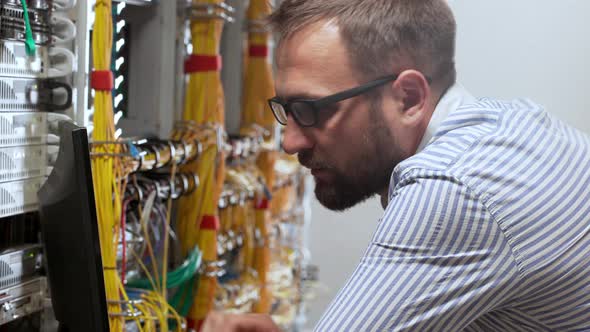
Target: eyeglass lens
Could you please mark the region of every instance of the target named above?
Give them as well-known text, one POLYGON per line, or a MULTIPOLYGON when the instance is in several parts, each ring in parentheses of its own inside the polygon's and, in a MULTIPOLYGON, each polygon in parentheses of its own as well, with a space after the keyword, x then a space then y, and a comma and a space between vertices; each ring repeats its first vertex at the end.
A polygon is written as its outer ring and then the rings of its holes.
POLYGON ((278 122, 284 125, 288 124, 287 123, 287 114, 283 106, 283 105, 278 102, 274 101, 271 101, 270 104, 272 110, 278 122))
POLYGON ((304 102, 293 102, 290 106, 292 114, 298 121, 300 125, 307 126, 311 126, 315 124, 315 113, 312 107, 308 104, 304 102))

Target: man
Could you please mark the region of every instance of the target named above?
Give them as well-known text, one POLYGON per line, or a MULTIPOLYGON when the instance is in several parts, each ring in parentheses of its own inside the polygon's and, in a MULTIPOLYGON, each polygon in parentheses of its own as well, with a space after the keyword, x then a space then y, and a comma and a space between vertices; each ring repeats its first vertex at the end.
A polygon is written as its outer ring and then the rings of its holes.
MULTIPOLYGON (((445 0, 285 0, 270 19, 278 33, 276 97, 269 102, 278 121, 286 126, 283 147, 287 153, 297 153, 301 163, 310 169, 316 181, 315 195, 329 209, 343 210, 379 193, 385 212, 359 265, 315 328, 319 331, 551 331, 590 330, 590 138, 548 115, 542 108, 528 100, 503 101, 475 98, 455 82, 454 53, 455 21, 445 0)), ((220 331, 277 331, 269 318, 264 316, 225 316, 214 312, 204 326, 220 331)))

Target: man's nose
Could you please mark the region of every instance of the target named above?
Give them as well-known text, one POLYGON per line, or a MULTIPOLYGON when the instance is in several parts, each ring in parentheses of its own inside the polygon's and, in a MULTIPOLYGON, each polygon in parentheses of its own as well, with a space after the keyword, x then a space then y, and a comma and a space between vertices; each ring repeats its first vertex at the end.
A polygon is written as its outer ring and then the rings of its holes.
POLYGON ((313 146, 313 142, 299 125, 295 121, 292 116, 288 116, 287 123, 285 127, 283 141, 282 145, 285 152, 289 154, 295 154, 303 150, 311 149, 313 146))

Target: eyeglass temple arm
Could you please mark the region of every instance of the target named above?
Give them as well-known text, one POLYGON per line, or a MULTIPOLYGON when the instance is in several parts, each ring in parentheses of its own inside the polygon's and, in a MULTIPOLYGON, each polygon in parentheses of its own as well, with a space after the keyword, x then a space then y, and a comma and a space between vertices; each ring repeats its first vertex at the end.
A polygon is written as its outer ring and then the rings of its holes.
POLYGON ((357 96, 370 90, 374 88, 389 82, 394 81, 398 78, 398 75, 391 75, 367 83, 357 87, 337 93, 333 95, 318 99, 315 103, 317 107, 321 107, 321 105, 326 105, 357 96))

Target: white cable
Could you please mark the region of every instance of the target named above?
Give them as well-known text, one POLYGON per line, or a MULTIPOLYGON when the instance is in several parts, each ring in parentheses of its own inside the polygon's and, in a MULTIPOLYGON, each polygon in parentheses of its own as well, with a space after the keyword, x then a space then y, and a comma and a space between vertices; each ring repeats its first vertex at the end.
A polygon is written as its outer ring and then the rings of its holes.
POLYGON ((49 57, 50 67, 48 71, 48 77, 53 78, 58 77, 62 77, 70 75, 74 71, 75 55, 71 51, 65 48, 61 47, 51 47, 48 53, 49 57))
POLYGON ((73 8, 76 4, 76 0, 53 0, 53 5, 55 10, 58 11, 66 11, 73 8))
POLYGON ((71 42, 76 36, 76 26, 68 17, 55 13, 51 16, 52 34, 52 44, 61 44, 71 42))

